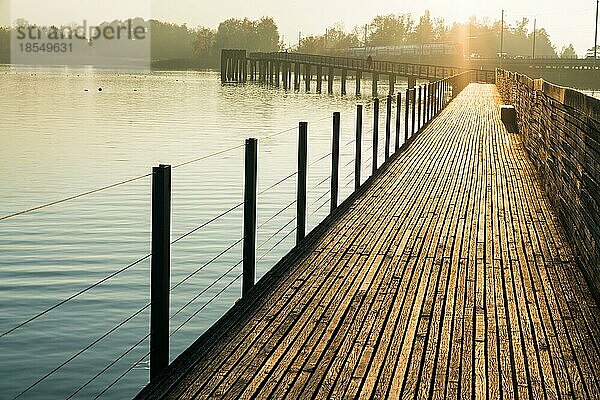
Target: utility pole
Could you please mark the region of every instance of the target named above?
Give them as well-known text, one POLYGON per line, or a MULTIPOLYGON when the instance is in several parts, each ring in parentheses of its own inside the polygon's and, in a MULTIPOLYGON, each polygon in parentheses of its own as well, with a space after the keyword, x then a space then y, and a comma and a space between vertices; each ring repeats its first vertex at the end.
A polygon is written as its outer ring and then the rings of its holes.
POLYGON ((364 44, 365 50, 366 52, 367 42, 367 38, 368 24, 365 24, 364 29, 364 44))
POLYGON ((598 18, 599 4, 599 0, 597 0, 596 15, 595 32, 594 51, 594 69, 596 68, 597 56, 597 51, 598 43, 597 45, 598 37, 598 18))
POLYGON ((302 35, 301 31, 299 31, 298 36, 298 48, 300 48, 301 44, 301 39, 302 35))
POLYGON ((533 39, 532 59, 535 59, 536 43, 536 19, 534 19, 533 39))
POLYGON ((502 10, 501 25, 501 34, 500 53, 500 63, 502 67, 503 58, 504 54, 503 50, 504 34, 504 10, 502 10))

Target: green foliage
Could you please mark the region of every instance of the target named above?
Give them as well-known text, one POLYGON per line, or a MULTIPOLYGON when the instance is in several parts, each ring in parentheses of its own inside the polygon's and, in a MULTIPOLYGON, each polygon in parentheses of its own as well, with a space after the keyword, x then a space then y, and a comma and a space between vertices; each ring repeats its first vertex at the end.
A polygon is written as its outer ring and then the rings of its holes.
POLYGON ((560 58, 567 58, 565 59, 572 58, 577 58, 577 55, 573 45, 571 44, 567 45, 569 46, 564 46, 561 51, 560 56, 560 58))
POLYGON ((258 51, 269 52, 279 50, 279 35, 278 28, 273 19, 269 17, 264 17, 259 20, 253 21, 246 18, 242 20, 234 18, 221 22, 216 33, 215 40, 215 45, 217 50, 226 49, 245 49, 249 51, 258 51))

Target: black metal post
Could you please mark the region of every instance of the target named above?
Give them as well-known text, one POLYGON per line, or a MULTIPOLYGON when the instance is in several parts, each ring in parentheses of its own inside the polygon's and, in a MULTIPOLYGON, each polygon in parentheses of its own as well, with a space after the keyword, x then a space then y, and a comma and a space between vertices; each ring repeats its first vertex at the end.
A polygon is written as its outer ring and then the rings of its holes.
POLYGON ((386 105, 386 120, 385 143, 385 158, 386 162, 389 159, 391 142, 391 125, 392 103, 392 96, 388 94, 386 105))
POLYGON ((250 138, 245 141, 245 169, 244 192, 244 219, 243 264, 242 297, 246 297, 249 291, 254 285, 255 281, 256 261, 256 232, 257 210, 257 165, 258 143, 257 139, 250 138))
POLYGON ((415 134, 416 132, 416 105, 416 88, 413 88, 412 91, 411 95, 412 105, 412 119, 411 130, 412 134, 411 136, 415 134))
POLYGON ((297 205, 297 218, 296 243, 297 245, 304 239, 306 230, 306 213, 307 203, 306 199, 307 193, 307 160, 308 122, 299 122, 298 154, 297 205))
POLYGON ((374 118, 373 127, 372 150, 372 171, 373 175, 377 170, 378 164, 378 142, 379 120, 379 99, 375 97, 374 102, 374 118))
POLYGON ((152 245, 151 268, 151 302, 150 343, 150 380, 156 378, 169 364, 169 331, 170 275, 170 242, 171 220, 171 165, 162 165, 153 168, 152 189, 152 245))
POLYGON ((338 202, 339 174, 340 143, 340 112, 333 112, 333 124, 332 147, 332 162, 331 171, 330 212, 333 212, 337 208, 338 202))
POLYGON ((401 93, 399 92, 397 93, 396 108, 396 126, 395 147, 395 152, 399 151, 400 146, 399 142, 400 138, 401 122, 401 93))
POLYGON ((363 109, 363 105, 357 105, 356 128, 355 151, 355 190, 359 190, 361 178, 362 138, 362 131, 363 109))
POLYGON ((406 88, 405 101, 405 144, 408 140, 409 138, 409 123, 410 117, 409 119, 410 109, 410 89, 406 88))
POLYGON ((418 110, 417 117, 418 115, 417 122, 417 131, 420 131, 422 124, 421 126, 422 112, 422 86, 420 85, 418 89, 418 100, 417 107, 418 105, 418 110))

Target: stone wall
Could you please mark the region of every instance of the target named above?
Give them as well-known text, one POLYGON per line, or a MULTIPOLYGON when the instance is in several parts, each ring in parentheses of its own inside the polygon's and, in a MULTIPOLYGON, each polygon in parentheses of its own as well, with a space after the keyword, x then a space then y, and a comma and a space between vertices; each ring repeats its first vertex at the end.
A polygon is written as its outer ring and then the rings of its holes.
POLYGON ((584 273, 597 300, 600 301, 600 101, 575 90, 557 86, 539 79, 534 80, 524 75, 498 69, 496 73, 496 85, 505 102, 516 107, 519 131, 523 138, 526 150, 537 171, 548 196, 577 254, 584 273))

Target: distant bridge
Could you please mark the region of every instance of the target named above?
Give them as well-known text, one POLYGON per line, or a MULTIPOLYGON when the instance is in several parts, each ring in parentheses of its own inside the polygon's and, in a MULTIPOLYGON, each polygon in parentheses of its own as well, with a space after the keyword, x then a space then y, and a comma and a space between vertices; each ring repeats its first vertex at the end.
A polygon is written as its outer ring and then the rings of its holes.
MULTIPOLYGON (((312 79, 316 75, 316 92, 320 94, 323 90, 323 80, 326 79, 328 93, 333 93, 333 82, 337 73, 341 78, 341 91, 343 95, 347 94, 347 78, 350 72, 356 77, 355 93, 358 97, 361 93, 361 81, 365 72, 372 76, 372 94, 375 98, 378 94, 378 84, 380 75, 387 76, 389 85, 389 93, 394 94, 397 76, 407 77, 409 82, 409 88, 414 88, 417 79, 435 81, 457 75, 469 70, 465 68, 414 63, 406 63, 358 58, 329 56, 308 54, 280 52, 266 53, 247 53, 243 50, 223 50, 221 62, 221 78, 223 82, 236 82, 257 81, 277 86, 282 84, 285 89, 300 90, 301 82, 304 76, 305 91, 310 91, 312 79)), ((473 71, 475 81, 486 83, 494 83, 494 71, 490 70, 473 71)))

